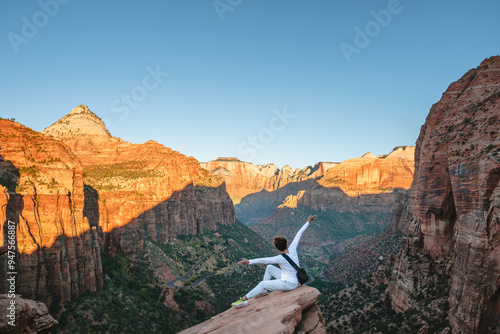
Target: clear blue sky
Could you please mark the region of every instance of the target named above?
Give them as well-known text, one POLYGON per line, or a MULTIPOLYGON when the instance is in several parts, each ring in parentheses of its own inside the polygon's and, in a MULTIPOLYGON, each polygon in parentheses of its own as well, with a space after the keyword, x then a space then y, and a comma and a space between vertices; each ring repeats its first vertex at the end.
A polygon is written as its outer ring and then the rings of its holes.
POLYGON ((367 1, 338 0, 298 1, 238 0, 202 1, 58 0, 27 1, 3 0, 0 4, 1 54, 0 117, 11 118, 39 132, 68 113, 77 105, 85 104, 105 121, 112 134, 134 143, 141 143, 152 139, 201 161, 211 160, 221 156, 233 156, 260 164, 273 162, 280 166, 304 167, 319 161, 340 161, 370 152, 378 155, 390 152, 397 145, 414 145, 431 105, 439 100, 449 84, 488 57, 500 54, 500 2, 496 0, 462 1, 387 0, 367 1), (275 113, 292 115, 281 119, 275 113))

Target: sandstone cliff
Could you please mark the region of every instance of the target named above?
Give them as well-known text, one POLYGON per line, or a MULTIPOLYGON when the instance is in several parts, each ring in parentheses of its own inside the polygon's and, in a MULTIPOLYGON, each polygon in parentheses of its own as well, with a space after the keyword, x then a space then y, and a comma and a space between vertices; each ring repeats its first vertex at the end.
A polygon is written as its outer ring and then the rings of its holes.
POLYGON ((232 308, 198 325, 182 331, 178 334, 231 334, 236 333, 240 334, 251 333, 281 334, 288 333, 326 334, 325 323, 320 310, 316 303, 320 295, 317 289, 306 286, 302 286, 294 290, 285 292, 281 291, 273 292, 266 296, 249 300, 251 305, 238 309, 232 308))
MULTIPOLYGON (((102 274, 99 245, 96 230, 90 228, 88 221, 83 217, 84 201, 83 170, 79 161, 64 144, 16 123, 0 119, 0 179, 3 187, 0 187, 0 217, 4 226, 4 233, 0 234, 0 244, 4 244, 9 219, 16 225, 16 264, 18 291, 23 297, 40 300, 47 303, 66 301, 86 290, 94 291, 102 286, 102 274)), ((0 279, 5 282, 7 267, 7 260, 5 256, 0 259, 1 265, 0 279)), ((1 293, 5 293, 5 284, 0 284, 1 293)))
POLYGON ((321 162, 312 167, 293 170, 287 165, 280 170, 275 164, 257 165, 240 161, 235 158, 223 158, 200 164, 213 174, 220 175, 224 178, 229 193, 234 203, 237 217, 246 224, 251 225, 270 215, 281 205, 289 206, 293 203, 297 204, 300 196, 303 206, 307 202, 315 206, 314 210, 327 210, 327 206, 335 206, 337 210, 353 210, 352 197, 359 196, 355 204, 365 203, 372 206, 384 206, 386 211, 390 212, 396 195, 392 192, 396 189, 406 189, 410 187, 413 176, 413 165, 414 147, 402 146, 394 149, 390 154, 377 157, 369 152, 360 158, 350 159, 340 163, 321 162), (367 195, 385 194, 381 196, 362 196, 367 195))
POLYGON ((102 121, 85 106, 79 106, 57 122, 45 129, 43 133, 58 139, 69 147, 82 163, 87 205, 89 209, 85 212, 92 225, 98 225, 102 236, 106 250, 118 250, 129 253, 143 246, 144 238, 163 243, 182 234, 197 234, 204 228, 214 229, 216 222, 233 223, 235 218, 233 205, 226 192, 223 177, 211 174, 203 169, 195 159, 181 154, 153 141, 142 144, 133 144, 111 136, 107 131, 102 121))
MULTIPOLYGON (((45 302, 50 307, 53 302, 58 303, 66 301, 86 290, 95 291, 103 286, 100 252, 132 252, 142 247, 145 239, 163 243, 182 234, 197 234, 205 228, 214 229, 217 223, 230 224, 235 221, 234 209, 221 177, 212 175, 194 160, 152 141, 140 145, 129 143, 109 135, 102 121, 85 106, 80 106, 41 133, 7 120, 0 120, 0 217, 5 231, 0 236, 0 245, 4 245, 8 219, 16 224, 17 248, 17 292, 24 297, 45 302)), ((6 260, 0 258, 0 279, 5 282, 6 260)), ((4 292, 5 285, 0 283, 0 293, 4 292)))
POLYGON ((397 198, 396 198, 391 216, 391 220, 389 224, 389 229, 390 233, 395 233, 400 232, 405 233, 407 227, 407 223, 411 220, 411 207, 410 203, 411 197, 411 188, 409 190, 399 193, 397 198))
POLYGON ((320 162, 313 167, 309 166, 304 169, 297 168, 295 171, 289 166, 284 166, 281 170, 275 164, 259 165, 241 161, 236 158, 218 158, 217 160, 201 163, 202 167, 210 171, 214 174, 223 176, 227 186, 227 190, 231 197, 235 205, 239 204, 244 197, 250 194, 257 193, 262 191, 271 192, 275 191, 285 186, 290 183, 298 183, 313 178, 320 178, 329 169, 337 165, 337 163, 320 162))
POLYGON ((223 177, 227 186, 227 190, 235 206, 235 211, 238 219, 246 224, 252 224, 264 218, 273 212, 277 207, 286 197, 299 191, 312 187, 315 181, 313 175, 320 175, 321 171, 325 169, 327 165, 320 163, 313 168, 309 167, 303 170, 299 169, 294 170, 288 166, 284 166, 281 170, 275 164, 259 165, 255 165, 251 163, 243 162, 235 158, 219 158, 216 160, 200 164, 214 175, 219 175, 223 177))
POLYGON ((500 264, 500 137, 498 132, 500 121, 500 57, 496 56, 483 61, 479 67, 471 70, 448 88, 439 102, 433 105, 418 138, 415 156, 415 176, 412 187, 411 202, 411 215, 406 218, 406 233, 402 249, 396 258, 389 289, 393 307, 399 312, 417 306, 418 295, 427 291, 428 287, 434 284, 436 276, 449 277, 449 321, 454 333, 488 333, 500 331, 500 293, 499 288, 500 264), (422 255, 427 256, 427 261, 420 260, 422 255))
POLYGON ((361 158, 349 159, 328 170, 323 177, 318 181, 321 186, 326 187, 338 187, 345 193, 350 196, 356 196, 362 194, 374 194, 390 192, 394 189, 398 188, 405 189, 409 188, 413 179, 414 167, 414 157, 415 147, 407 146, 396 147, 390 154, 377 157, 370 153, 365 154, 361 158))

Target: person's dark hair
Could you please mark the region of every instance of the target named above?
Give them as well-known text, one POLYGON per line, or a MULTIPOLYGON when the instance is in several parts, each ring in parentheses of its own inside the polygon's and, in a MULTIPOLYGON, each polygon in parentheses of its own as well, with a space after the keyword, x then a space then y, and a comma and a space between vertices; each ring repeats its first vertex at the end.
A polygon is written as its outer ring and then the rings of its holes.
POLYGON ((287 245, 287 239, 281 236, 278 236, 274 238, 274 244, 277 249, 281 251, 282 251, 286 250, 288 246, 287 245))

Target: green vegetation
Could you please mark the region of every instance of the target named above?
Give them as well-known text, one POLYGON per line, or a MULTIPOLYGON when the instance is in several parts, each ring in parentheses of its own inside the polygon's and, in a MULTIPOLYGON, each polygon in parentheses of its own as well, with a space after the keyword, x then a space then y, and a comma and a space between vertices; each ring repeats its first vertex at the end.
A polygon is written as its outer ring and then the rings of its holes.
POLYGON ((20 173, 22 174, 26 174, 32 178, 36 178, 38 173, 38 171, 36 165, 32 164, 34 165, 19 168, 20 173))
POLYGON ((441 274, 444 264, 435 262, 431 257, 416 256, 408 259, 415 268, 422 266, 430 269, 428 275, 420 271, 419 282, 415 292, 410 296, 411 304, 416 306, 403 313, 397 313, 392 309, 390 299, 387 290, 392 267, 390 265, 381 270, 375 272, 367 278, 347 287, 347 288, 327 297, 319 302, 329 330, 338 333, 348 329, 350 333, 416 333, 425 326, 429 333, 438 333, 450 325, 446 316, 449 309, 448 297, 449 293, 449 276, 441 274))
POLYGON ((96 293, 85 292, 78 298, 60 307, 53 307, 50 312, 61 323, 55 333, 176 333, 185 328, 192 326, 228 309, 231 303, 256 285, 262 278, 264 266, 237 266, 236 262, 243 258, 252 258, 275 255, 276 251, 272 245, 238 221, 230 225, 217 224, 217 231, 206 230, 204 234, 179 237, 168 244, 161 244, 146 240, 142 249, 131 254, 118 253, 114 256, 102 256, 104 288, 96 293), (199 266, 180 283, 178 288, 165 288, 166 280, 161 270, 167 268, 176 277, 180 277, 201 260, 199 266), (207 276, 207 280, 195 287, 181 287, 190 285, 198 279, 207 276))
POLYGON ((0 175, 0 185, 1 185, 7 188, 7 190, 11 192, 15 192, 16 190, 17 183, 19 179, 19 174, 18 170, 13 170, 3 169, 3 173, 1 174, 0 175))
POLYGON ((193 323, 187 313, 176 311, 159 302, 162 289, 158 285, 146 283, 153 278, 151 271, 143 271, 140 265, 132 261, 127 257, 119 253, 114 257, 103 257, 104 288, 95 294, 88 292, 83 293, 80 297, 63 305, 58 317, 59 326, 55 333, 170 333, 176 333, 181 330, 184 325, 193 323))
POLYGON ((93 187, 94 189, 99 190, 113 191, 121 189, 120 181, 129 180, 134 180, 144 178, 149 178, 161 176, 162 172, 151 169, 147 169, 146 162, 140 161, 127 161, 127 162, 105 165, 97 165, 85 167, 83 171, 84 183, 93 187))
POLYGON ((271 224, 264 221, 252 226, 252 229, 267 237, 271 240, 275 235, 282 235, 291 240, 306 221, 309 215, 317 215, 318 219, 310 226, 303 236, 303 240, 310 246, 303 250, 302 254, 317 257, 321 256, 327 258, 333 259, 346 250, 335 245, 342 243, 356 243, 356 239, 362 236, 374 236, 378 235, 386 228, 391 216, 391 213, 367 212, 343 212, 331 210, 325 211, 316 211, 307 206, 300 205, 296 208, 290 208, 286 207, 279 210, 273 215, 271 224))

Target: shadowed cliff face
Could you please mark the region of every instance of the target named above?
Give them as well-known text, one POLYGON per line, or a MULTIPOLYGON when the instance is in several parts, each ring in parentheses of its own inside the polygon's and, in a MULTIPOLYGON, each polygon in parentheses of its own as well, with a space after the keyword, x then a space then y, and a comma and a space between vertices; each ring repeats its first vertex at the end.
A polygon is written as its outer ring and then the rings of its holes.
POLYGON ((418 139, 415 155, 415 176, 412 187, 411 204, 411 214, 406 223, 407 229, 402 250, 397 257, 390 288, 393 306, 396 310, 403 311, 415 305, 412 296, 432 280, 428 275, 429 271, 437 271, 451 276, 449 321, 455 333, 472 333, 487 332, 489 328, 494 328, 500 321, 500 300, 498 283, 500 278, 500 196, 499 178, 500 172, 500 139, 498 131, 500 123, 500 57, 496 56, 482 62, 478 68, 471 70, 449 87, 439 102, 432 107, 418 139), (412 262, 411 256, 424 253, 430 255, 435 261, 434 267, 426 268, 412 262))
MULTIPOLYGON (((205 228, 215 229, 216 223, 234 224, 234 209, 221 178, 211 175, 199 166, 197 161, 154 142, 135 145, 110 136, 103 129, 98 118, 82 106, 58 123, 64 125, 51 132, 52 136, 61 134, 60 138, 50 137, 10 121, 0 120, 0 182, 10 190, 3 189, 0 215, 15 222, 17 239, 18 291, 25 297, 40 300, 47 303, 67 301, 85 290, 94 291, 102 287, 101 249, 108 251, 132 252, 142 246, 144 239, 165 242, 182 234, 197 234, 205 228), (98 128, 89 130, 95 137, 85 136, 85 124, 98 128), (75 129, 71 122, 74 117, 78 118, 77 127, 80 132, 73 136, 75 129), (56 139, 67 141, 70 146, 56 139), (5 182, 6 174, 11 181, 5 182)), ((3 245, 5 231, 0 240, 3 245)))

